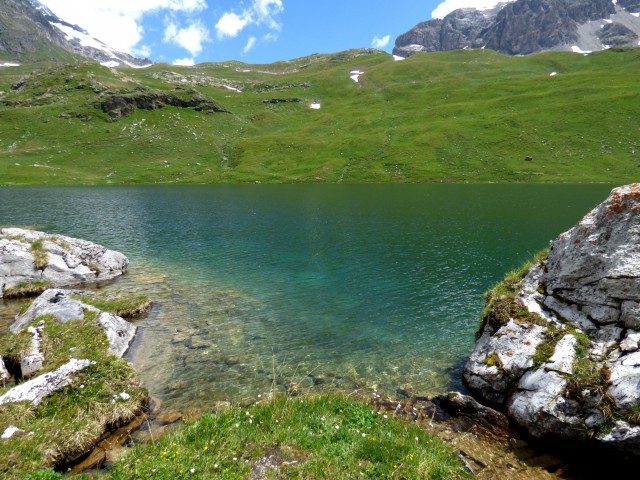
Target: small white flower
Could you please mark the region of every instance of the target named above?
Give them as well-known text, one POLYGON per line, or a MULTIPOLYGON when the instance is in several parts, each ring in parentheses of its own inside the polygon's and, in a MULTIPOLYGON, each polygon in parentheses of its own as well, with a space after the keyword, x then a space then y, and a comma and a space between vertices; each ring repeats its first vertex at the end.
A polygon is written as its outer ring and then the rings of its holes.
POLYGON ((339 425, 336 425, 335 428, 337 430, 340 428, 339 425))
POLYGON ((363 432, 362 435, 363 438, 366 437, 366 433, 363 432))
POLYGON ((213 469, 217 469, 218 468, 218 464, 216 462, 213 467, 215 468, 213 469))
POLYGON ((195 471, 195 468, 191 468, 190 471, 190 473, 193 473, 191 474, 195 473, 196 469, 195 471))
POLYGON ((388 417, 385 413, 383 416, 384 419, 387 419, 388 417))
POLYGON ((237 457, 233 457, 233 461, 236 462, 237 462, 237 457))

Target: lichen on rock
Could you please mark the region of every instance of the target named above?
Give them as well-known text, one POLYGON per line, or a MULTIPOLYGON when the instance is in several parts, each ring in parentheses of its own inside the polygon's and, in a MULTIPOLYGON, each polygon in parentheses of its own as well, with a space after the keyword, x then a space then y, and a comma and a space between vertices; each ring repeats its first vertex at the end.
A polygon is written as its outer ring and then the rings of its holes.
MULTIPOLYGON (((640 326, 640 183, 615 188, 606 200, 590 212, 575 226, 554 240, 546 258, 523 271, 519 281, 510 278, 511 293, 497 300, 489 295, 489 303, 475 349, 464 368, 463 377, 473 395, 485 403, 504 412, 520 426, 536 437, 566 439, 605 444, 638 455, 640 451, 640 429, 637 412, 640 407, 640 334, 637 330, 640 326)), ((495 287, 492 292, 504 291, 504 287, 495 287)))

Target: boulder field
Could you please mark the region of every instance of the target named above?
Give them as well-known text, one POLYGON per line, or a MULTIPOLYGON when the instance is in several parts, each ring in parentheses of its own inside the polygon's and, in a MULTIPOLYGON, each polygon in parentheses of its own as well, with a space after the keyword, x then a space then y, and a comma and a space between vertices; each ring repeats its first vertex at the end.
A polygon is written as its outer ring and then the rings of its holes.
POLYGON ((606 200, 591 211, 571 229, 555 238, 548 251, 517 275, 513 274, 488 292, 486 307, 474 350, 463 370, 463 378, 473 396, 483 403, 504 412, 511 420, 535 437, 605 445, 628 455, 640 456, 640 183, 615 188, 606 200))

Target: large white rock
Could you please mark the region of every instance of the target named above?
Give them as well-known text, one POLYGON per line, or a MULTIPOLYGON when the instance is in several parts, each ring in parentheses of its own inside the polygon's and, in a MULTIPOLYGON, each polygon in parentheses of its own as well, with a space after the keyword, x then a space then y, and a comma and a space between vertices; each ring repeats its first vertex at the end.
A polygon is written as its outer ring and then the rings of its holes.
POLYGON ((586 215, 576 226, 556 239, 546 261, 546 271, 541 280, 545 284, 548 295, 557 297, 586 309, 592 321, 602 324, 617 322, 620 317, 621 302, 630 302, 625 309, 629 325, 637 315, 637 302, 640 297, 640 226, 640 184, 633 184, 614 189, 605 201, 586 215))
POLYGON ((543 341, 545 328, 538 325, 519 324, 511 319, 507 324, 500 327, 494 335, 489 335, 489 328, 486 328, 464 368, 464 375, 468 385, 477 392, 481 399, 491 406, 503 404, 509 392, 511 379, 520 377, 533 363, 531 358, 536 351, 537 346, 543 341))
POLYGON ((110 250, 103 246, 88 241, 60 235, 53 235, 42 232, 16 228, 2 228, 0 232, 0 297, 4 296, 5 290, 21 284, 36 281, 49 281, 54 287, 96 282, 113 278, 124 273, 128 265, 128 258, 121 253, 110 250), (42 241, 42 251, 47 257, 46 266, 38 269, 34 263, 34 255, 31 248, 34 241, 42 241))
POLYGON ((96 321, 103 329, 109 341, 109 353, 122 357, 126 352, 135 336, 137 327, 118 316, 102 311, 91 305, 71 297, 85 293, 71 290, 57 289, 49 289, 36 298, 27 310, 16 318, 16 321, 9 327, 12 333, 17 334, 37 318, 47 315, 53 315, 61 323, 83 319, 86 311, 94 312, 98 314, 96 321))
POLYGON ((640 326, 640 183, 614 189, 606 200, 591 211, 574 227, 556 239, 543 265, 532 267, 522 281, 515 300, 531 313, 539 314, 541 322, 547 321, 547 327, 514 327, 514 320, 495 331, 486 327, 463 371, 463 377, 473 395, 493 407, 502 409, 518 424, 536 436, 600 442, 640 456, 640 426, 618 420, 610 433, 597 435, 599 425, 616 418, 634 419, 624 415, 640 407, 640 332, 635 330, 640 326), (554 352, 543 364, 534 369, 531 358, 542 341, 556 341, 554 352), (612 400, 616 411, 611 415, 612 400), (587 345, 584 334, 591 340, 587 345))
POLYGON ((55 391, 68 385, 72 382, 74 374, 95 363, 95 361, 72 359, 54 371, 40 375, 11 389, 0 397, 0 405, 24 401, 30 401, 36 406, 47 396, 55 391))

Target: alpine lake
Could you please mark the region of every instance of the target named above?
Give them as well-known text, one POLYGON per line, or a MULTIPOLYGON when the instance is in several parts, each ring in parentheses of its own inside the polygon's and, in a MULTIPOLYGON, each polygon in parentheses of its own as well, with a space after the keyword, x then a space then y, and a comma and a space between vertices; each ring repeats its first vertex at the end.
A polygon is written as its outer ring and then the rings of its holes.
MULTIPOLYGON (((155 303, 149 316, 135 321, 140 330, 126 358, 134 364, 151 394, 169 408, 204 408, 220 401, 247 402, 274 391, 293 393, 378 390, 395 396, 430 395, 461 388, 460 371, 473 347, 483 303, 483 292, 544 247, 606 197, 612 185, 452 185, 232 185, 97 187, 0 187, 0 225, 26 226, 92 241, 126 254, 131 262, 126 275, 94 289, 144 293, 155 303)), ((0 335, 5 333, 22 305, 21 301, 0 301, 0 335)))

